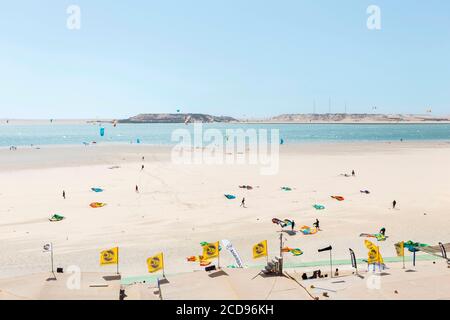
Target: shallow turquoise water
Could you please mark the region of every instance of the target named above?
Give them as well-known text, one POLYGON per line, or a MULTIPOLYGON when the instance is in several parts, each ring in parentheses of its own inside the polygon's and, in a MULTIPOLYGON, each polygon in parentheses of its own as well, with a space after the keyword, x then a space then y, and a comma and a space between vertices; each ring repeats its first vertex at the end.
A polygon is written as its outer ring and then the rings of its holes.
MULTIPOLYGON (((116 128, 109 124, 104 126, 106 134, 101 138, 99 131, 99 125, 86 124, 80 125, 61 125, 57 124, 41 125, 19 125, 1 124, 0 129, 0 146, 49 145, 80 145, 85 142, 110 143, 136 143, 138 139, 141 144, 162 145, 169 145, 177 143, 170 138, 175 129, 186 129, 193 133, 193 125, 175 124, 119 124, 116 128)), ((281 137, 286 144, 293 143, 324 142, 381 141, 398 141, 402 138, 406 141, 441 140, 450 140, 450 124, 226 124, 218 123, 216 124, 203 124, 203 131, 213 128, 218 129, 225 135, 225 130, 241 129, 245 130, 252 129, 278 129, 281 137)))

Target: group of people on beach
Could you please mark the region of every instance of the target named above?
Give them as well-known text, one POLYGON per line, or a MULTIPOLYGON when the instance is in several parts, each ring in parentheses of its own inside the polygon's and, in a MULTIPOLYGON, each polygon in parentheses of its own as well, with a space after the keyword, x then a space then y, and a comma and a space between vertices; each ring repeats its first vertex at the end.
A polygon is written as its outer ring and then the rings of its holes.
MULTIPOLYGON (((352 169, 351 176, 353 177, 357 176, 356 175, 355 171, 353 170, 352 169)), ((346 173, 342 174, 341 175, 346 177, 350 177, 350 175, 346 173)))
MULTIPOLYGON (((135 192, 138 193, 139 193, 139 189, 138 185, 135 185, 135 192)), ((141 166, 141 171, 143 171, 145 167, 143 163, 141 166)), ((142 156, 142 161, 143 161, 145 160, 145 156, 142 156)))

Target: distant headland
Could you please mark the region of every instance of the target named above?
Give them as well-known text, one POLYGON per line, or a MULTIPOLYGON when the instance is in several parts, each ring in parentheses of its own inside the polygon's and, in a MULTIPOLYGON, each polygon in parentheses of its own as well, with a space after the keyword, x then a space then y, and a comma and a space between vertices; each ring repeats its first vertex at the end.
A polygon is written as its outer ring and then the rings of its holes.
POLYGON ((120 123, 174 123, 197 122, 207 123, 220 122, 238 122, 238 120, 234 118, 225 116, 216 116, 205 114, 190 113, 186 114, 180 113, 171 114, 163 113, 154 113, 150 114, 141 114, 131 117, 127 119, 123 119, 118 121, 120 123))
POLYGON ((284 123, 288 124, 303 123, 325 123, 344 124, 359 123, 363 124, 404 123, 450 123, 450 115, 444 115, 440 116, 428 114, 421 115, 415 114, 380 114, 358 113, 333 113, 317 114, 311 113, 285 114, 264 118, 236 118, 228 116, 220 116, 198 113, 150 113, 146 114, 140 114, 124 119, 93 118, 87 119, 0 119, 0 125, 24 125, 55 124, 93 124, 110 123, 115 124, 120 123, 129 124, 152 123, 262 123, 284 123))

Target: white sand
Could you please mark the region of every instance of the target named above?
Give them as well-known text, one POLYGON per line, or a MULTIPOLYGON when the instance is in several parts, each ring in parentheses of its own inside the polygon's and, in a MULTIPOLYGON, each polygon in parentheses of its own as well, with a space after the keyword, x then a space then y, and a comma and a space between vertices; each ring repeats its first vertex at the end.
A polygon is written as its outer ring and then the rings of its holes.
MULTIPOLYGON (((196 264, 186 262, 186 256, 201 254, 200 242, 230 239, 247 265, 263 264, 265 259, 255 261, 251 257, 251 246, 267 238, 271 256, 279 254, 278 227, 271 222, 272 217, 294 219, 297 225, 311 225, 318 217, 323 231, 313 236, 286 236, 288 246, 301 249, 305 252, 300 258, 285 254, 287 264, 329 259, 327 253, 318 253, 317 249, 332 244, 334 259, 349 259, 348 248, 353 248, 358 258, 365 258, 367 253, 359 233, 376 233, 382 226, 387 229, 388 240, 379 244, 384 257, 395 256, 394 242, 412 240, 435 245, 439 242, 450 242, 448 209, 450 205, 449 171, 450 143, 385 143, 282 146, 279 173, 273 176, 261 176, 258 167, 247 165, 175 165, 170 162, 169 149, 140 146, 46 147, 39 149, 0 150, 0 279, 49 271, 50 256, 42 252, 43 243, 54 242, 56 266, 78 265, 83 272, 114 272, 116 267, 99 267, 99 251, 116 245, 120 247, 120 269, 124 277, 146 274, 146 257, 164 250, 167 275, 202 269, 196 264), (65 221, 52 223, 47 218, 56 212, 67 217, 65 221), (91 209, 88 204, 95 201, 109 203, 105 208, 91 209), (339 173, 349 173, 353 168, 358 175, 354 178, 341 177, 339 173), (329 195, 343 195, 346 199, 343 203, 331 199, 329 195), (325 204, 327 210, 317 211, 311 206, 316 203, 325 204), (105 192, 96 194, 90 191, 91 186, 104 188, 105 192), (233 201, 225 199, 224 193, 236 194, 238 198, 233 201), (239 208, 240 200, 244 195, 248 209, 239 208), (242 184, 255 186, 251 191, 239 189, 242 184), (280 191, 281 185, 295 188, 290 192, 280 191), (140 170, 141 156, 145 156, 145 171, 140 170), (390 209, 393 199, 398 201, 398 210, 390 209), (359 189, 370 189, 371 195, 360 194, 359 189), (136 183, 140 189, 139 195, 133 191, 136 183), (66 191, 68 199, 62 200, 62 190, 66 191), (120 168, 108 169, 117 164, 120 168)), ((224 249, 221 259, 221 266, 232 264, 233 258, 224 249)))

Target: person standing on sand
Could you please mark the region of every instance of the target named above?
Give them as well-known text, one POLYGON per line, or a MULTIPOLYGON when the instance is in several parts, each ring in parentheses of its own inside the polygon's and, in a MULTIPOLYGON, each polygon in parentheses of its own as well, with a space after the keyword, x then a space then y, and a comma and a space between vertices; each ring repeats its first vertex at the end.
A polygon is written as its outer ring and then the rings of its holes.
POLYGON ((144 170, 144 165, 141 166, 141 171, 144 170))
POLYGON ((65 200, 66 198, 65 189, 64 191, 63 189, 62 195, 65 200))
POLYGON ((295 223, 295 222, 293 219, 291 225, 291 230, 294 231, 295 223))
POLYGON ((317 222, 313 223, 313 226, 317 228, 318 230, 319 228, 319 221, 316 217, 316 221, 317 222))
POLYGON ((356 171, 352 170, 352 176, 355 177, 355 172, 356 171))
POLYGON ((139 193, 139 189, 137 185, 135 187, 135 192, 138 193, 139 193))
POLYGON ((396 205, 397 203, 395 199, 392 204, 394 210, 396 207, 396 205))
POLYGON ((241 207, 242 207, 246 208, 245 203, 245 197, 244 197, 241 202, 240 208, 241 207))

